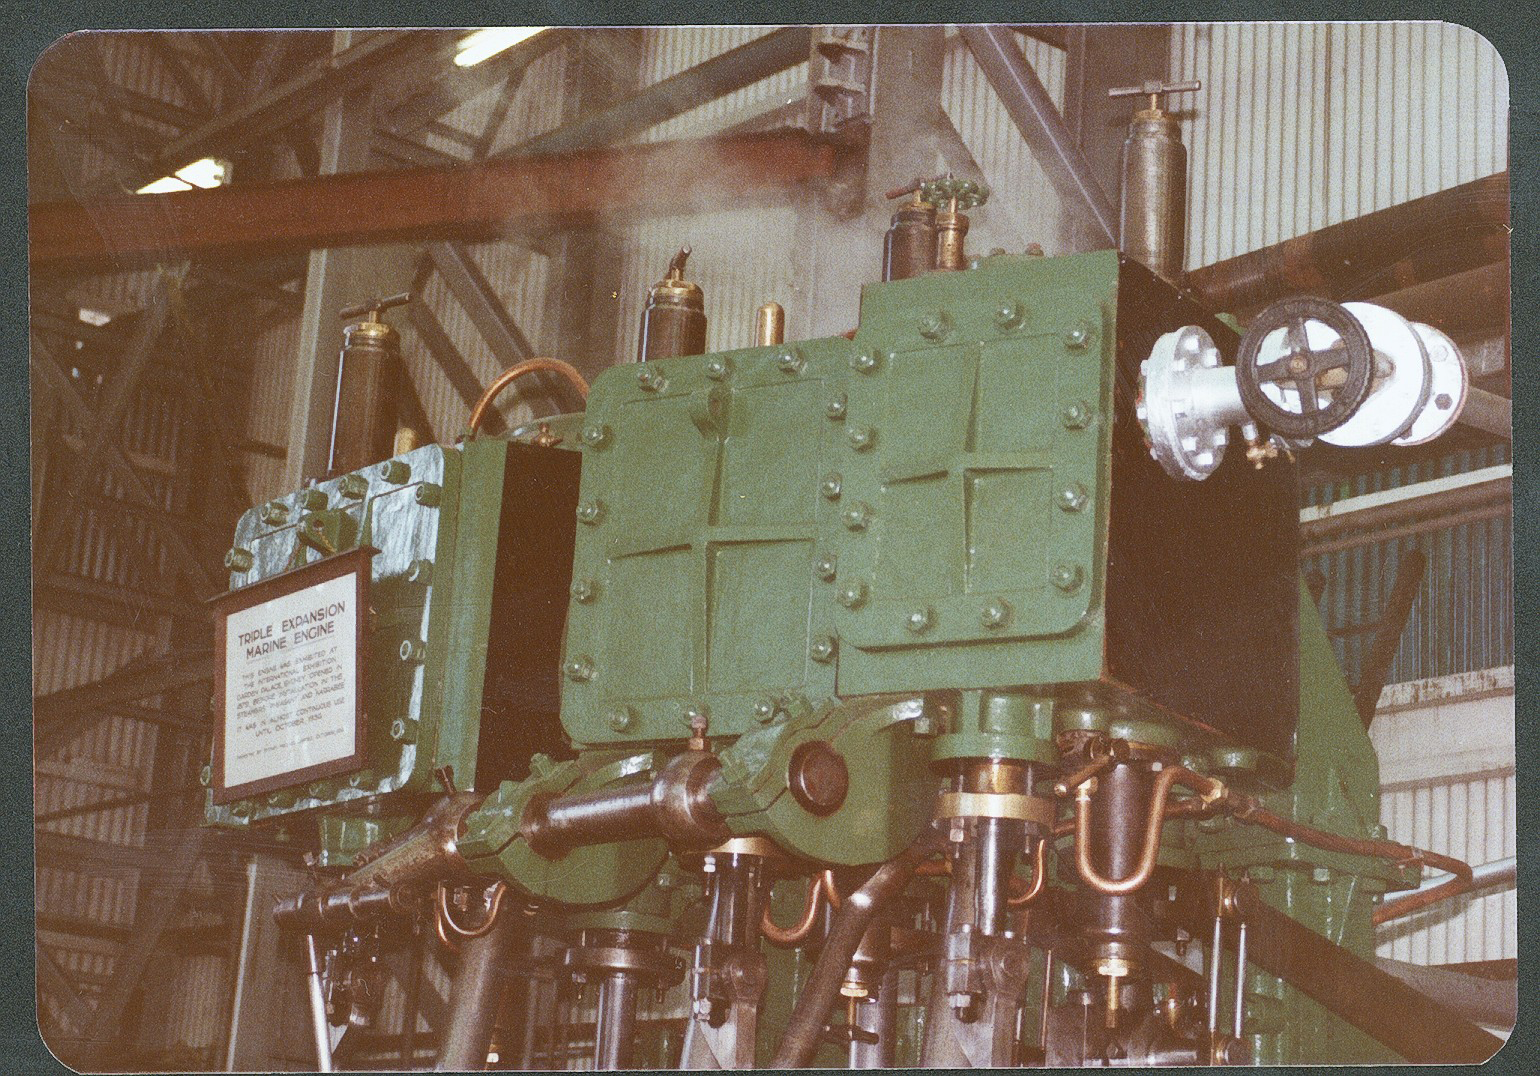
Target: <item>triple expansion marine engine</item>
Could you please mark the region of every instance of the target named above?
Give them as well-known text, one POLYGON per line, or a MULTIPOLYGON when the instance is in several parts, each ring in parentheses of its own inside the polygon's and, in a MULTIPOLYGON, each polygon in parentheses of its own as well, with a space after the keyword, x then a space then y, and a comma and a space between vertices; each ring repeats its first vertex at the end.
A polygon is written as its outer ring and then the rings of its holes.
POLYGON ((406 446, 379 460, 379 408, 398 346, 378 315, 348 333, 331 474, 243 516, 229 558, 231 591, 218 602, 220 733, 209 774, 209 823, 314 829, 313 881, 274 912, 307 955, 318 1062, 329 1069, 339 1029, 368 1030, 382 1018, 380 956, 422 924, 450 951, 455 977, 436 1053, 440 1067, 563 1067, 575 1048, 603 1068, 1126 1065, 1390 1060, 1408 1048, 1371 1007, 1337 1005, 1330 991, 1371 984, 1409 1020, 1428 1020, 1432 1056, 1476 1056, 1486 1032, 1448 1023, 1368 962, 1379 895, 1417 886, 1422 866, 1467 867, 1383 839, 1376 761, 1312 604, 1300 585, 1295 453, 1315 439, 1341 445, 1422 442, 1449 427, 1464 397, 1464 365, 1447 337, 1369 304, 1287 299, 1238 330, 1139 262, 1116 253, 967 256, 964 237, 986 189, 948 175, 905 188, 852 335, 784 343, 780 307, 765 305, 755 346, 705 354, 705 303, 681 252, 649 297, 638 356, 587 383, 564 363, 533 359, 497 379, 455 444, 406 446), (477 432, 495 392, 530 376, 559 378, 583 408, 497 437, 477 432))

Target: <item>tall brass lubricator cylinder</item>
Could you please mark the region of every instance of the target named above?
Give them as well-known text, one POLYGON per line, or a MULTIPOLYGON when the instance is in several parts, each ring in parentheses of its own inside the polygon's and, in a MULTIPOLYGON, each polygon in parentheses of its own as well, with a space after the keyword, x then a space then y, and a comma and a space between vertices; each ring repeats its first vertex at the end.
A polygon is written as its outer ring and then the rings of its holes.
POLYGON ((411 296, 405 293, 382 299, 374 299, 340 311, 343 319, 364 316, 365 320, 345 327, 334 407, 328 473, 334 475, 350 472, 392 456, 398 423, 400 369, 399 334, 382 320, 382 311, 408 302, 411 296))
POLYGON ((638 349, 638 362, 645 362, 654 359, 703 354, 705 350, 707 320, 704 310, 704 297, 701 287, 683 277, 685 263, 691 252, 690 247, 684 246, 672 259, 664 277, 650 288, 642 317, 638 349))
POLYGON ((1149 96, 1149 107, 1135 112, 1122 151, 1121 250, 1171 283, 1180 282, 1185 262, 1187 155, 1176 120, 1158 106, 1161 94, 1199 90, 1200 82, 1165 83, 1153 80, 1142 85, 1109 90, 1109 96, 1149 96))

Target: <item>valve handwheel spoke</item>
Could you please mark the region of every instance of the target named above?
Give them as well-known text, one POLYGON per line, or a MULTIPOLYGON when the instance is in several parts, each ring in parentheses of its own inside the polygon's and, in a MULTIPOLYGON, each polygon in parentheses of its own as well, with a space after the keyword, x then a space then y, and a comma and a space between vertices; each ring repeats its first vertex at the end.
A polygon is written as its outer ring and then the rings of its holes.
POLYGON ((1245 409, 1258 423, 1290 438, 1312 438, 1331 431, 1349 420, 1368 396, 1373 353, 1366 331, 1354 316, 1337 303, 1313 298, 1290 298, 1271 304, 1256 317, 1241 339, 1236 365, 1237 385, 1245 409), (1313 323, 1322 326, 1336 338, 1324 347, 1311 343, 1313 323))

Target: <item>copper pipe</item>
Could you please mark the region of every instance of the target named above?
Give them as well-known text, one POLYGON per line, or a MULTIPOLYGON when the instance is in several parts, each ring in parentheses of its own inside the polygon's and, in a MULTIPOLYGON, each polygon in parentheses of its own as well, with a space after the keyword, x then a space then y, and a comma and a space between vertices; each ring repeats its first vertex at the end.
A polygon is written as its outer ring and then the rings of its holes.
POLYGON ((809 881, 804 911, 797 923, 789 928, 782 928, 772 920, 770 902, 765 903, 760 925, 761 934, 772 944, 782 947, 790 947, 800 944, 810 936, 816 924, 823 900, 823 886, 820 876, 813 876, 809 881))
POLYGON ((1217 780, 1199 775, 1181 766, 1167 766, 1157 776, 1147 816, 1145 838, 1138 867, 1127 877, 1116 880, 1105 878, 1097 873, 1091 861, 1090 851, 1091 839, 1090 809, 1093 786, 1085 782, 1076 788, 1075 843, 1076 868, 1080 878, 1091 888, 1106 895, 1118 895, 1130 893, 1142 887, 1153 873, 1158 855, 1167 798, 1172 785, 1180 783, 1197 791, 1206 801, 1213 802, 1225 796, 1225 786, 1217 780))
POLYGON ((1329 833, 1295 822, 1262 808, 1256 800, 1248 798, 1240 802, 1232 811, 1237 819, 1259 825, 1281 835, 1325 850, 1384 859, 1398 863, 1415 863, 1444 870, 1456 876, 1447 882, 1388 907, 1375 908, 1372 919, 1375 925, 1394 920, 1434 903, 1464 893, 1474 884, 1473 872, 1469 864, 1449 856, 1392 841, 1351 838, 1329 833))
POLYGON ((822 871, 820 879, 823 892, 831 908, 837 911, 840 907, 842 902, 835 884, 833 869, 822 871))
POLYGON ((484 936, 492 930, 495 924, 508 888, 506 883, 499 881, 491 888, 487 915, 483 923, 476 927, 467 929, 458 924, 449 909, 448 898, 448 886, 439 885, 437 907, 441 923, 436 923, 436 929, 441 940, 448 941, 441 926, 447 925, 452 932, 462 938, 476 938, 484 936))
POLYGON ((498 395, 515 381, 530 374, 542 371, 549 371, 561 374, 571 383, 585 402, 589 391, 589 384, 578 371, 568 363, 549 357, 536 357, 513 364, 494 378, 472 409, 468 423, 471 432, 475 433, 498 395))
POLYGON ((1050 838, 1046 837, 1038 841, 1034 863, 1034 876, 1032 884, 1025 893, 1015 897, 1008 897, 1006 902, 1009 907, 1022 907, 1038 897, 1045 887, 1047 871, 1047 854, 1050 838))

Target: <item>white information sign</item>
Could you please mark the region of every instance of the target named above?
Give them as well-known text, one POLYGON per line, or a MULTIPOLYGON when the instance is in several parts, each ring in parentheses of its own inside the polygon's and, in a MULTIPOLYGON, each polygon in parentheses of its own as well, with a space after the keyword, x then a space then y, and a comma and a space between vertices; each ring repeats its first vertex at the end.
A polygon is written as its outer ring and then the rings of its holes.
POLYGON ((222 766, 223 788, 233 789, 324 766, 355 755, 358 749, 358 579, 350 572, 227 614, 225 629, 222 766))

